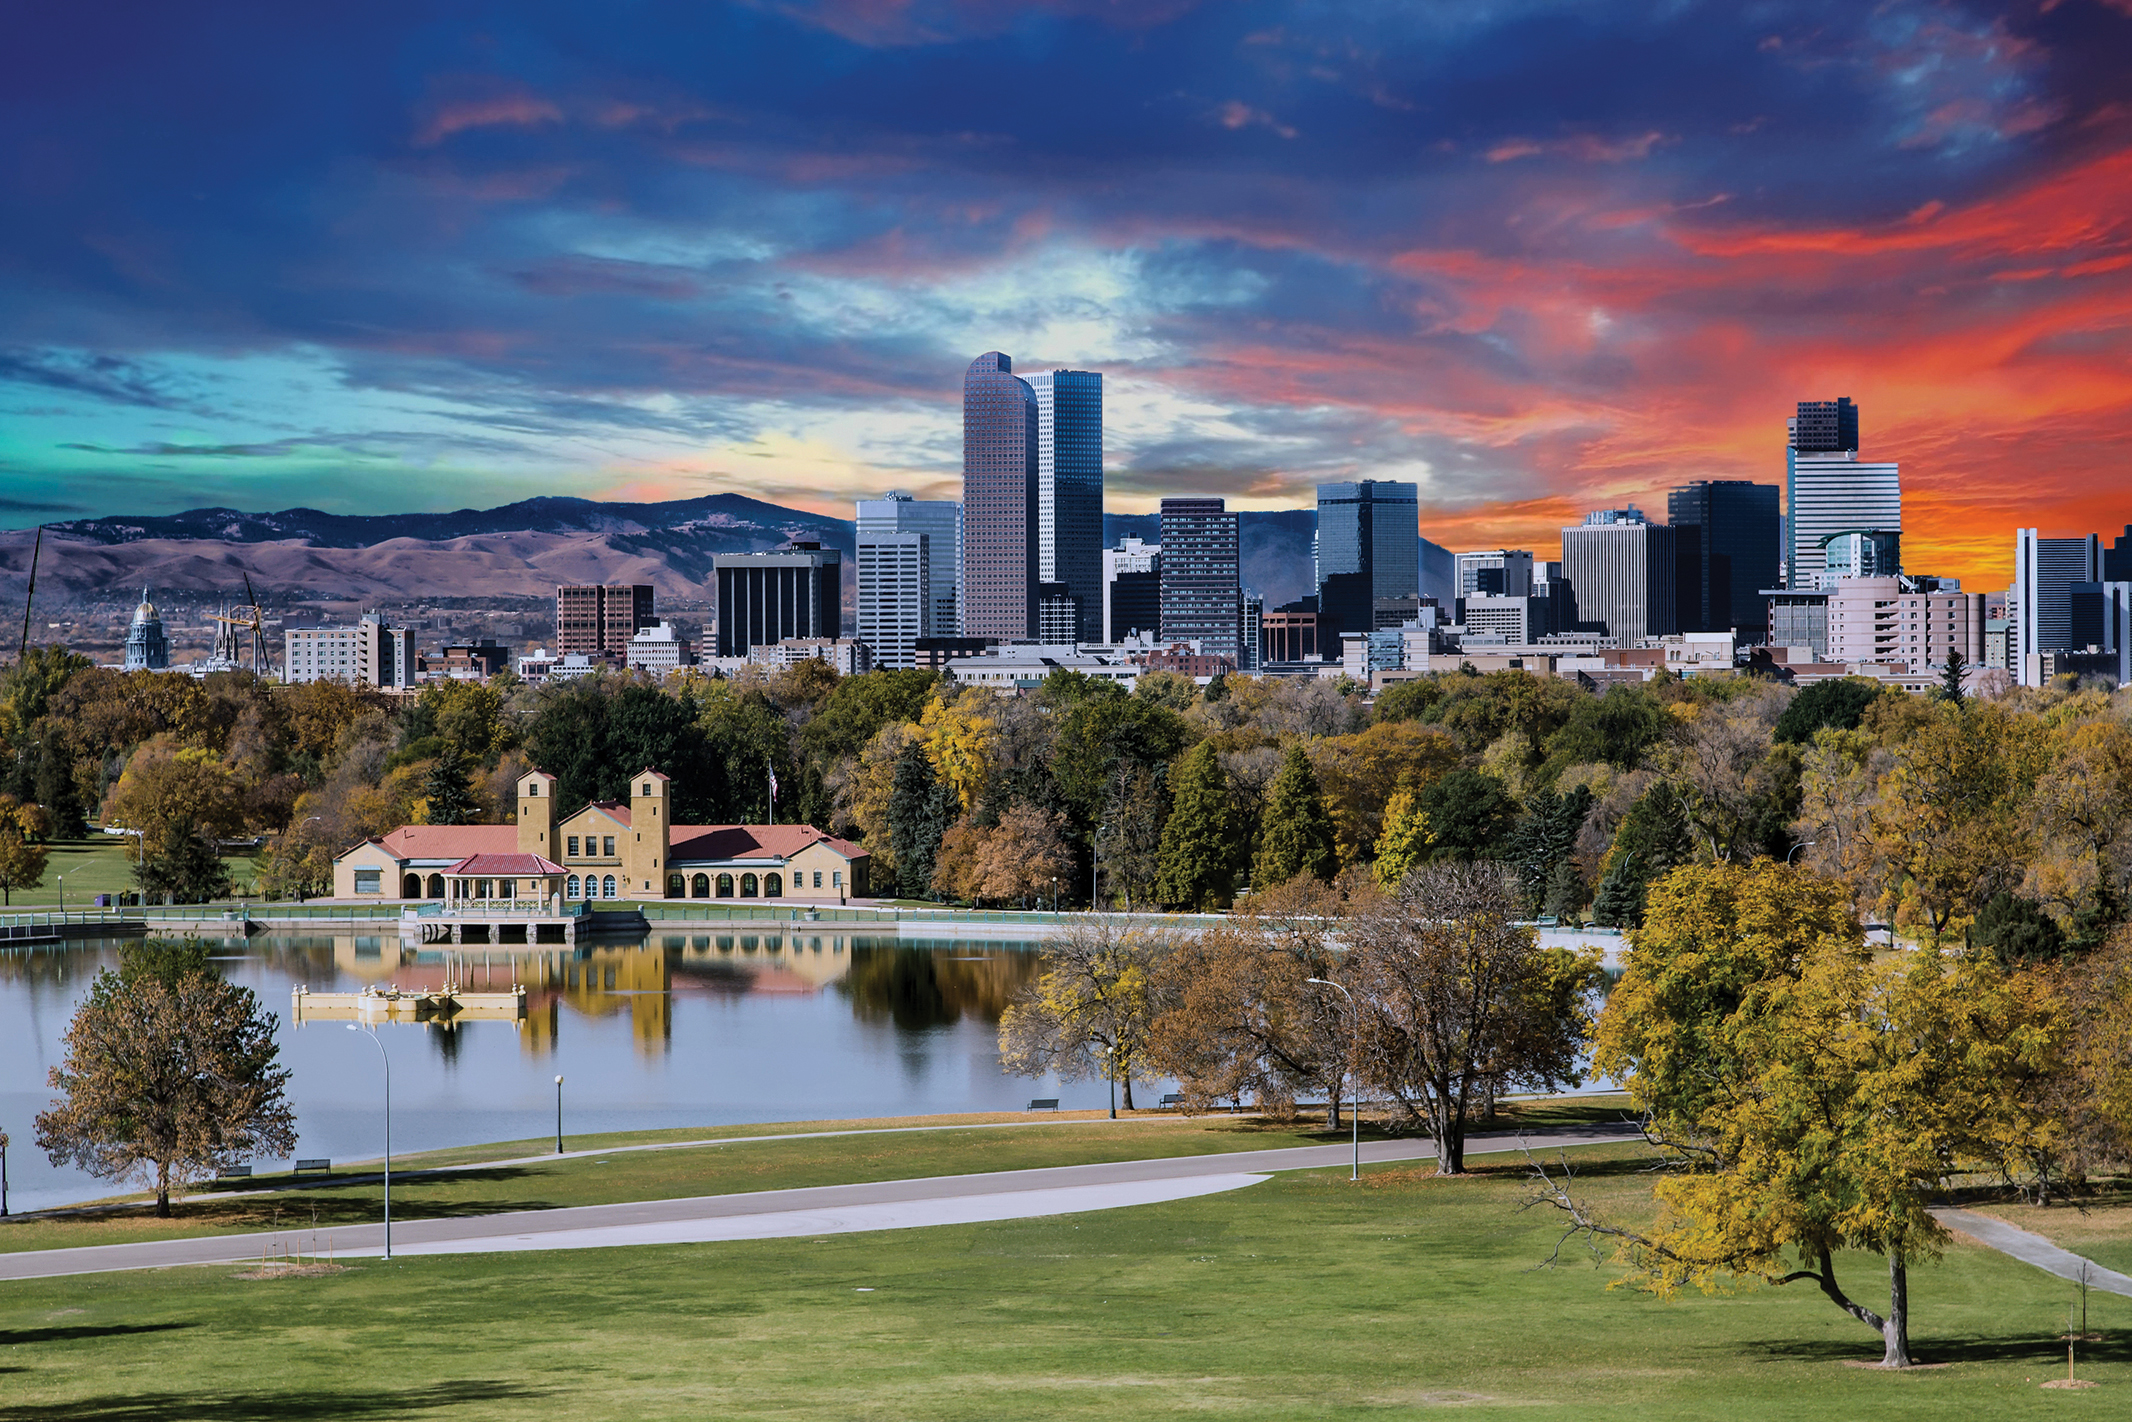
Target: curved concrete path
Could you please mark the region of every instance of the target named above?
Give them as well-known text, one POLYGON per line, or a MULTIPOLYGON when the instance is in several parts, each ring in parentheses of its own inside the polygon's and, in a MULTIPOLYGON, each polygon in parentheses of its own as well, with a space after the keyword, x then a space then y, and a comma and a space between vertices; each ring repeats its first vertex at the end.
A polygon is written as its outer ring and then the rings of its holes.
MULTIPOLYGON (((1345 1166, 1351 1159, 1350 1145, 1328 1145, 1165 1158, 516 1212, 463 1218, 402 1220, 393 1226, 394 1255, 528 1250, 782 1237, 1030 1217, 1158 1202, 1243 1187, 1275 1171, 1345 1166)), ((306 1230, 201 1237, 55 1250, 0 1253, 0 1281, 135 1269, 257 1261, 265 1254, 298 1249, 306 1255, 376 1255, 383 1251, 382 1225, 362 1225, 319 1233, 306 1230)), ((1610 1143, 1637 1138, 1633 1127, 1468 1137, 1468 1155, 1610 1143)), ((1401 1163, 1432 1158, 1434 1143, 1422 1138, 1363 1143, 1364 1163, 1401 1163)))
POLYGON ((2090 1287, 2132 1298, 2132 1278, 2104 1267, 2059 1246, 2044 1237, 1989 1215, 1963 1209, 1941 1208, 1931 1212, 1943 1225, 1972 1237, 1984 1245, 2070 1281, 2085 1281, 2090 1287))

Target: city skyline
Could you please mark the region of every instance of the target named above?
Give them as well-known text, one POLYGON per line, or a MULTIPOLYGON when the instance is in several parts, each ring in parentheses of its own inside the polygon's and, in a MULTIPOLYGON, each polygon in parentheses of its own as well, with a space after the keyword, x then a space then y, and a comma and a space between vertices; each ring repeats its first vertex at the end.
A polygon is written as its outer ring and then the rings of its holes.
POLYGON ((200 507, 398 509, 497 504, 543 493, 650 499, 728 490, 829 513, 892 488, 951 498, 959 464, 955 372, 974 350, 1012 350, 1023 368, 1103 370, 1110 509, 1151 513, 1163 496, 1223 496, 1232 510, 1303 507, 1318 482, 1416 482, 1424 534, 1445 546, 1553 548, 1556 528, 1695 480, 1776 481, 1790 402, 1847 393, 1868 413, 1873 448, 1904 464, 1907 560, 1986 587, 2011 581, 2010 527, 2064 535, 2111 525, 2132 408, 2126 216, 2132 201, 2132 117, 2117 103, 2132 14, 2088 0, 2004 14, 1961 5, 1351 14, 1272 4, 1098 7, 1058 4, 722 7, 596 27, 535 5, 461 21, 287 12, 265 22, 137 14, 120 43, 63 9, 29 17, 24 45, 45 57, 0 99, 11 229, 0 237, 0 522, 200 507))

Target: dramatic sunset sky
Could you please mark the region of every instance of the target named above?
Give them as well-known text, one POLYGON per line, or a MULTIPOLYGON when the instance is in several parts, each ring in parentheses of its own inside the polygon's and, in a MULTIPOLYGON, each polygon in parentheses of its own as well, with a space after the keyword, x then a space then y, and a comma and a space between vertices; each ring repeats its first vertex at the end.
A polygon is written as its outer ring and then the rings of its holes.
POLYGON ((997 347, 1027 370, 1068 364, 1107 373, 1109 507, 1142 512, 1164 493, 1222 493, 1247 509, 1305 505, 1319 479, 1416 479, 1426 534, 1447 545, 1555 548, 1561 523, 1695 477, 1781 479, 1784 418, 1798 398, 1856 398, 1870 455, 1903 462, 1909 567, 2004 586, 2013 527, 2115 532, 2132 512, 2132 0, 1959 3, 1257 3, 1253 0, 876 0, 480 5, 82 4, 17 8, 0 59, 0 525, 214 505, 372 512, 483 506, 537 493, 656 499, 731 490, 849 517, 849 500, 897 487, 952 498, 959 487, 959 377, 972 356, 997 347))

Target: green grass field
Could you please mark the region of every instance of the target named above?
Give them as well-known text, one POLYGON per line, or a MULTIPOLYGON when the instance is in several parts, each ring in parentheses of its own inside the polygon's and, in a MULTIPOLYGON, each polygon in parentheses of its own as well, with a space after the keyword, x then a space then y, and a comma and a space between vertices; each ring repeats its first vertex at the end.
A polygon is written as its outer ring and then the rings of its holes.
MULTIPOLYGON (((50 842, 47 867, 39 887, 11 891, 8 908, 58 908, 63 884, 65 905, 73 909, 88 908, 96 894, 125 892, 133 889, 131 841, 93 833, 87 840, 50 842)), ((232 867, 244 878, 249 878, 250 861, 232 861, 232 867)))
MULTIPOLYGON (((570 1151, 680 1140, 923 1124, 931 1129, 638 1152, 498 1166, 433 1176, 398 1174, 429 1166, 503 1160, 544 1153, 553 1141, 533 1140, 437 1152, 395 1161, 394 1214, 401 1219, 452 1217, 498 1212, 1163 1157, 1340 1143, 1348 1139, 1305 1123, 1278 1123, 1250 1117, 1149 1117, 1131 1120, 1047 1120, 1000 1129, 953 1129, 935 1120, 795 1123, 780 1127, 742 1126, 566 1138, 570 1151)), ((382 1184, 309 1183, 303 1188, 258 1190, 286 1183, 286 1176, 215 1187, 175 1205, 173 1219, 157 1219, 145 1206, 117 1215, 21 1220, 0 1231, 0 1253, 311 1225, 324 1229, 380 1219, 382 1184)), ((1534 1103, 1538 1124, 1567 1124, 1566 1117, 1606 1117, 1605 1103, 1534 1103)), ((961 1118, 970 1121, 1028 1120, 1012 1116, 961 1118)))
MULTIPOLYGON (((2132 1380, 2132 1301, 2097 1295, 2090 1320, 2109 1336, 2079 1370, 2104 1386, 2080 1394, 2039 1389, 2062 1370, 2066 1285, 2035 1270, 1967 1245, 1912 1273, 1916 1352, 1936 1366, 1897 1376, 1847 1365, 1878 1358, 1877 1338, 1802 1286, 1663 1301, 1605 1288, 1615 1271, 1573 1251, 1559 1269, 1536 1268, 1556 1243, 1553 1216, 1519 1211, 1525 1190, 1517 1165, 1493 1161, 1465 1180, 1385 1167, 1353 1187, 1342 1172, 1296 1173, 1232 1193, 1144 1208, 995 1224, 768 1242, 360 1262, 324 1277, 247 1279, 226 1266, 0 1285, 0 1422, 94 1419, 517 1418, 1016 1418, 1429 1416, 1451 1405, 1517 1418, 2001 1418, 2121 1416, 2132 1380)), ((1649 1208, 1639 1151, 1612 1147, 1583 1151, 1587 1187, 1626 1218, 1649 1208)), ((1880 1276, 1876 1260, 1844 1259, 1851 1287, 1867 1293, 1880 1276)))

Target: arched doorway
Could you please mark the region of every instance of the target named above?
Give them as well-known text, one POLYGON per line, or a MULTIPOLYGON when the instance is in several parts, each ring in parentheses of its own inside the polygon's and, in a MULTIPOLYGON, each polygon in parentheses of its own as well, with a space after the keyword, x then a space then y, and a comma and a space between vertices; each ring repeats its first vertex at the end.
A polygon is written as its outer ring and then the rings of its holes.
POLYGON ((685 896, 685 888, 683 876, 677 873, 667 875, 667 896, 671 898, 681 898, 685 896))
POLYGON ((696 873, 691 880, 691 897, 698 898, 708 897, 710 893, 710 880, 708 875, 701 873, 696 873))
POLYGON ((432 874, 428 881, 427 897, 435 899, 443 899, 445 892, 445 882, 442 874, 432 874))
POLYGON ((408 873, 403 878, 401 897, 410 899, 421 897, 421 875, 413 873, 408 873))
POLYGON ((751 898, 758 897, 758 882, 756 876, 751 873, 746 873, 740 876, 740 897, 751 898))
POLYGON ((734 877, 729 873, 722 873, 717 876, 716 896, 722 898, 734 897, 735 893, 734 877))
POLYGON ((782 876, 777 873, 771 873, 765 876, 764 885, 764 897, 768 898, 781 897, 783 890, 783 883, 782 876))

